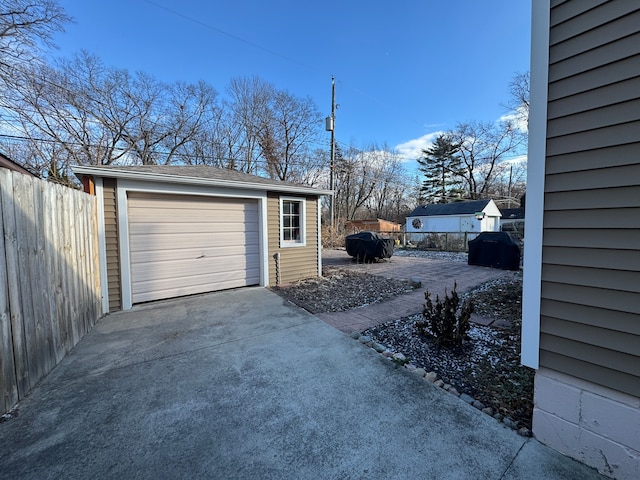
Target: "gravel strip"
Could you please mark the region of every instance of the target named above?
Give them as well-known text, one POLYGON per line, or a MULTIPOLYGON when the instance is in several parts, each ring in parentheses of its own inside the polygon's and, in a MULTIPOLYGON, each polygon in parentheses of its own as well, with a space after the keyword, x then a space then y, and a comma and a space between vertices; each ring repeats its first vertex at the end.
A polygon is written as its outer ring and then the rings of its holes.
POLYGON ((381 302, 399 295, 414 291, 413 287, 405 280, 392 279, 374 275, 346 270, 336 267, 324 267, 323 272, 323 277, 299 281, 289 286, 272 288, 274 292, 312 313, 340 312, 381 302))

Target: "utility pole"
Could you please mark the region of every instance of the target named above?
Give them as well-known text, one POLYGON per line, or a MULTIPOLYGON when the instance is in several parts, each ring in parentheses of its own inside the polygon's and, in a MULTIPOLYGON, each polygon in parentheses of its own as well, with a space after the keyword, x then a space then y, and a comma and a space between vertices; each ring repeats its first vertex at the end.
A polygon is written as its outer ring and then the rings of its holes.
MULTIPOLYGON (((332 95, 331 116, 326 118, 326 130, 331 132, 330 147, 330 182, 329 187, 333 192, 335 181, 335 134, 334 130, 335 124, 335 111, 336 107, 335 98, 335 83, 334 76, 332 76, 332 95)), ((330 210, 330 225, 335 226, 334 196, 332 194, 329 198, 330 210)))

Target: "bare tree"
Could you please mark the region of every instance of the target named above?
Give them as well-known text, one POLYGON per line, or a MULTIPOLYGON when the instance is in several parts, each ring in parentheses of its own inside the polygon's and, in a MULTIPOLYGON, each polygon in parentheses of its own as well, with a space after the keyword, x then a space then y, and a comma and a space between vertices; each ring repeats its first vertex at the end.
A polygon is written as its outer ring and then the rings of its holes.
POLYGON ((258 163, 262 158, 259 133, 260 126, 264 124, 269 116, 269 102, 273 95, 274 87, 255 76, 250 78, 236 78, 231 80, 227 92, 229 98, 224 104, 224 108, 231 113, 228 126, 229 138, 235 140, 228 144, 230 148, 229 157, 229 167, 248 173, 258 173, 258 163))
POLYGON ((459 154, 462 160, 464 169, 463 179, 466 186, 466 193, 469 198, 474 199, 484 198, 490 193, 495 179, 495 169, 503 161, 517 154, 525 139, 522 132, 517 128, 513 121, 502 121, 497 123, 485 122, 475 122, 459 123, 450 134, 459 147, 459 154))
POLYGON ((40 153, 41 158, 37 163, 38 168, 54 181, 59 173, 61 182, 69 164, 107 165, 113 163, 165 164, 188 155, 188 146, 209 123, 207 115, 214 110, 216 91, 205 83, 193 84, 178 83, 166 85, 145 74, 131 75, 128 71, 105 67, 97 57, 82 52, 71 59, 62 60, 56 68, 44 65, 36 65, 24 73, 10 93, 11 97, 5 108, 12 110, 16 120, 11 127, 18 128, 40 153), (56 144, 56 156, 52 155, 51 144, 56 144))
POLYGON ((270 178, 275 178, 285 181, 296 180, 303 176, 311 157, 311 151, 310 147, 318 137, 322 118, 316 106, 310 98, 298 98, 286 92, 273 90, 273 95, 268 104, 268 111, 263 118, 258 130, 258 140, 264 157, 266 161, 266 171, 270 178))
POLYGON ((371 218, 381 218, 393 221, 401 221, 406 212, 411 182, 407 176, 398 154, 386 145, 379 147, 370 147, 370 154, 373 158, 372 167, 377 180, 370 197, 365 204, 367 211, 362 213, 371 218))
POLYGON ((11 85, 15 74, 15 69, 39 60, 40 44, 52 46, 52 38, 55 33, 64 30, 64 25, 72 20, 55 0, 0 0, 0 80, 11 85))
POLYGON ((523 73, 516 73, 509 85, 509 100, 506 107, 519 123, 526 128, 528 124, 530 101, 530 75, 528 71, 523 73))

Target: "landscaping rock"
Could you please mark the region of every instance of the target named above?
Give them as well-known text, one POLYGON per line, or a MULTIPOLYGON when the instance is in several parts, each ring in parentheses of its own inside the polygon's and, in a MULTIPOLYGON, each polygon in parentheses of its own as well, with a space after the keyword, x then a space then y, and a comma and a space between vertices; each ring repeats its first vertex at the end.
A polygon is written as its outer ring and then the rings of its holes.
POLYGON ((422 287, 422 283, 420 279, 416 277, 412 277, 409 281, 409 284, 412 288, 417 289, 422 287))
POLYGON ((434 383, 437 379, 437 375, 434 371, 426 373, 425 378, 425 379, 431 383, 434 383))
POLYGON ((460 395, 460 398, 467 403, 472 404, 473 404, 474 400, 472 397, 467 394, 464 393, 460 395))
POLYGON ((420 376, 420 377, 424 377, 426 373, 426 371, 422 368, 415 368, 417 369, 413 370, 413 373, 420 376))
POLYGON ((473 405, 476 409, 481 410, 485 408, 485 405, 481 402, 477 400, 474 400, 472 403, 472 407, 473 405))
POLYGON ((489 407, 486 407, 481 410, 481 411, 486 414, 490 416, 493 416, 494 413, 493 408, 489 407))
POLYGON ((434 381, 434 385, 436 385, 438 387, 443 387, 444 383, 441 379, 434 381))
POLYGON ((379 353, 383 353, 386 349, 386 347, 376 342, 373 342, 371 347, 379 353))
POLYGON ((403 362, 406 361, 406 356, 401 353, 395 353, 392 358, 395 360, 403 362))
POLYGON ((449 393, 459 398, 460 394, 454 387, 450 387, 448 390, 449 393))
POLYGON ((531 435, 531 433, 529 429, 525 427, 521 427, 518 431, 518 434, 524 437, 530 437, 531 435))
POLYGON ((502 419, 503 424, 512 429, 517 429, 517 424, 511 419, 507 417, 506 417, 502 419))
POLYGON ((360 333, 356 331, 354 331, 350 334, 351 338, 358 340, 360 337, 360 333))
POLYGON ((364 344, 370 343, 372 341, 371 337, 364 335, 363 335, 359 337, 359 341, 364 344))

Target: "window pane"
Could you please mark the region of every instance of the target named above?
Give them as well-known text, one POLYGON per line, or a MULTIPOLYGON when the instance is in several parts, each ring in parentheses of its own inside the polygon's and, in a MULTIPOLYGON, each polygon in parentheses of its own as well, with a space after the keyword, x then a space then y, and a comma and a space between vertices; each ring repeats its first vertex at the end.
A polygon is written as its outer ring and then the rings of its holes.
POLYGON ((286 214, 290 214, 291 212, 291 202, 289 201, 283 201, 283 213, 286 214))

